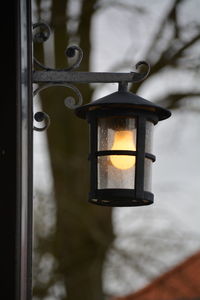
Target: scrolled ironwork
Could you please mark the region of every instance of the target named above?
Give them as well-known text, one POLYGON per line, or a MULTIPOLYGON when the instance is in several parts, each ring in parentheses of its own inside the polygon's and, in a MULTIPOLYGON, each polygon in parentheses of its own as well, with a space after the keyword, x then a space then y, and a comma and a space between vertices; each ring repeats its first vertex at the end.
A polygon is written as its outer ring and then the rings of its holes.
POLYGON ((40 22, 33 24, 33 30, 35 30, 37 28, 43 29, 43 31, 41 30, 37 32, 33 33, 33 41, 38 43, 42 43, 49 39, 49 38, 51 34, 51 30, 48 24, 47 24, 43 22, 40 22))
MULTIPOLYGON (((41 91, 51 87, 55 87, 56 86, 68 88, 73 90, 73 92, 77 95, 78 99, 78 101, 75 100, 74 97, 68 97, 64 99, 64 102, 65 106, 71 109, 74 109, 81 105, 82 105, 83 101, 82 96, 78 88, 71 84, 70 84, 62 82, 60 83, 51 83, 40 86, 34 90, 36 91, 33 92, 33 96, 35 96, 41 92, 41 91)), ((50 118, 47 113, 43 112, 36 112, 34 115, 34 119, 38 122, 46 121, 45 122, 46 124, 42 127, 38 127, 34 126, 33 129, 36 131, 42 131, 48 128, 50 124, 50 118)))
POLYGON ((44 120, 45 124, 43 127, 38 127, 34 126, 33 129, 36 131, 40 131, 40 132, 45 130, 49 127, 50 123, 50 118, 48 114, 44 112, 38 111, 40 112, 36 112, 34 115, 34 118, 36 122, 43 122, 44 120))
MULTIPOLYGON (((81 62, 83 58, 83 52, 81 48, 79 46, 75 45, 72 45, 66 48, 65 52, 64 52, 67 58, 72 58, 76 56, 77 53, 77 57, 76 60, 71 66, 64 68, 56 69, 45 65, 40 62, 34 57, 34 64, 41 69, 48 71, 70 71, 75 69, 79 67, 81 62)), ((40 28, 44 29, 34 34, 33 35, 33 41, 35 42, 42 43, 46 41, 47 41, 51 34, 51 30, 49 26, 45 23, 42 22, 36 23, 33 25, 33 29, 40 28)))
MULTIPOLYGON (((139 61, 135 66, 136 70, 140 70, 139 69, 142 65, 146 67, 147 67, 147 68, 146 72, 140 73, 139 73, 141 76, 139 80, 137 80, 137 82, 142 81, 147 78, 150 72, 151 67, 149 63, 145 61, 139 61)), ((134 83, 134 80, 133 81, 134 83)))
POLYGON ((83 57, 83 53, 82 49, 79 46, 75 45, 71 45, 73 46, 69 46, 66 50, 65 53, 67 56, 67 57, 71 58, 75 56, 77 51, 78 53, 78 55, 76 61, 69 67, 65 69, 62 70, 65 71, 70 71, 75 69, 79 67, 81 62, 82 62, 83 57))
MULTIPOLYGON (((65 54, 67 58, 74 58, 74 63, 70 66, 60 69, 55 69, 45 65, 40 62, 34 57, 34 64, 41 70, 33 70, 33 82, 35 83, 44 84, 37 88, 34 92, 34 96, 44 89, 54 86, 61 86, 72 89, 78 98, 78 102, 72 97, 67 97, 64 101, 65 106, 71 109, 75 109, 83 103, 82 95, 77 87, 72 84, 77 83, 110 83, 114 82, 119 83, 119 90, 127 90, 128 82, 133 83, 140 82, 144 80, 149 75, 150 69, 150 63, 143 61, 139 61, 136 65, 136 70, 139 70, 139 72, 122 73, 94 72, 78 72, 73 70, 79 67, 81 62, 83 58, 83 51, 79 46, 75 45, 71 45, 65 50, 65 54), (140 72, 140 67, 145 66, 147 70, 144 72, 140 72)), ((51 30, 47 23, 39 22, 33 25, 34 32, 33 35, 33 41, 38 43, 42 43, 48 40, 51 34, 51 30)), ((50 122, 50 118, 46 113, 42 112, 37 112, 34 116, 35 121, 40 122, 44 121, 45 125, 39 128, 34 126, 34 130, 38 131, 42 131, 48 128, 50 122)))

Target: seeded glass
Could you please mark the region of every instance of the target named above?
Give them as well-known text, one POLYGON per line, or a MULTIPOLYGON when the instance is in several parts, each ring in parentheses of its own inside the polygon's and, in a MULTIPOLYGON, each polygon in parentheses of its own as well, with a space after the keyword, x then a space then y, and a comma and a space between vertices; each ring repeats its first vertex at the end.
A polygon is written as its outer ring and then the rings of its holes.
MULTIPOLYGON (((152 160, 145 158, 145 162, 144 177, 144 190, 150 192, 151 192, 152 178, 152 160)), ((153 133, 153 129, 154 125, 152 122, 148 121, 146 123, 146 130, 145 147, 145 152, 148 153, 152 154, 152 147, 153 133)))
POLYGON ((152 160, 151 160, 147 158, 145 158, 145 164, 144 179, 144 191, 146 191, 151 192, 152 188, 152 160))
POLYGON ((154 124, 152 122, 148 121, 146 123, 146 132, 145 147, 145 152, 148 153, 152 153, 152 146, 153 136, 153 132, 154 124))
MULTIPOLYGON (((98 189, 106 189, 111 188, 120 189, 134 189, 135 183, 135 171, 136 157, 129 155, 107 155, 103 156, 98 156, 98 189)), ((125 118, 113 117, 111 118, 105 118, 99 119, 98 126, 98 151, 115 150, 121 150, 136 151, 136 123, 134 118, 125 118)))

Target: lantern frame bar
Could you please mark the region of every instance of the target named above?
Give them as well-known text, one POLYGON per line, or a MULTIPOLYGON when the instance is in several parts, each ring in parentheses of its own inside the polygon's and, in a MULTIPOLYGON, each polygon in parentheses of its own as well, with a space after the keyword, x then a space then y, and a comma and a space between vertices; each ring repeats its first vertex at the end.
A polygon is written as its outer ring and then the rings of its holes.
POLYGON ((144 170, 145 150, 145 145, 146 125, 146 118, 141 116, 138 116, 137 121, 137 135, 136 142, 137 156, 136 161, 135 180, 136 194, 136 198, 140 199, 144 199, 144 170))
POLYGON ((97 157, 95 154, 97 150, 98 144, 98 137, 97 132, 98 128, 97 119, 92 116, 89 121, 90 125, 90 153, 88 158, 91 162, 90 163, 90 174, 92 174, 92 176, 90 176, 90 182, 92 189, 93 190, 97 190, 98 184, 97 180, 98 176, 98 164, 97 157))
MULTIPOLYGON (((137 151, 123 150, 104 150, 102 151, 96 151, 95 155, 97 156, 101 156, 118 155, 122 155, 133 156, 137 156, 137 151)), ((151 162, 155 162, 156 160, 156 156, 150 153, 146 152, 144 154, 145 158, 147 158, 151 160, 153 161, 151 162)), ((89 154, 89 158, 90 160, 90 156, 89 154)))

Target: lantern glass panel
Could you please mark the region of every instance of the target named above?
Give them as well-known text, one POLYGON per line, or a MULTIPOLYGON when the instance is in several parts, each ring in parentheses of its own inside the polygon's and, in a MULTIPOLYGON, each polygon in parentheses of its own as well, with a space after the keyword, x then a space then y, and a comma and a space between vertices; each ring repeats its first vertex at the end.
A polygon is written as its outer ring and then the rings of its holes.
POLYGON ((151 160, 147 158, 145 158, 145 163, 144 178, 144 191, 146 191, 151 192, 152 190, 152 160, 151 160))
MULTIPOLYGON (((128 151, 136 151, 136 123, 135 118, 126 117, 116 117, 102 118, 98 120, 98 151, 119 151, 123 150, 128 151)), ((136 155, 126 155, 120 154, 116 155, 112 155, 106 155, 98 157, 98 189, 105 189, 110 188, 121 189, 134 189, 135 183, 135 173, 136 155)))
POLYGON ((148 121, 146 123, 146 132, 145 147, 145 152, 148 153, 152 153, 152 149, 153 137, 153 132, 154 124, 152 122, 148 121))
MULTIPOLYGON (((116 189, 134 189, 135 183, 135 163, 130 168, 126 169, 121 169, 114 166, 111 161, 111 156, 101 156, 99 157, 98 158, 98 189, 107 189, 111 188, 116 189)), ((135 162, 136 156, 127 156, 127 158, 133 162, 135 162)), ((114 158, 114 154, 112 157, 114 158)))
POLYGON ((136 151, 136 122, 135 118, 117 117, 111 117, 107 118, 100 118, 98 121, 98 151, 111 150, 127 150, 136 151))

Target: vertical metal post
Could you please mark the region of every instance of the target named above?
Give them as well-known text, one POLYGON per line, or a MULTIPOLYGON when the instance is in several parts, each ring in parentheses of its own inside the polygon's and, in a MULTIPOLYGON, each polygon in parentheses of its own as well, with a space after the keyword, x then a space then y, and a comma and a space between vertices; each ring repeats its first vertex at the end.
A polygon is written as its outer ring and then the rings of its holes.
POLYGON ((0 154, 1 197, 0 206, 0 218, 1 224, 0 229, 1 275, 1 293, 6 299, 15 300, 31 300, 31 261, 32 219, 32 88, 31 77, 32 71, 31 64, 31 11, 30 0, 16 0, 14 1, 5 1, 4 8, 1 12, 0 23, 1 21, 3 47, 1 47, 2 63, 2 70, 0 83, 2 93, 0 127, 1 131, 0 154), (5 19, 5 11, 8 15, 5 19))
POLYGON ((19 29, 19 75, 18 73, 19 79, 18 83, 19 85, 19 108, 18 112, 19 116, 18 131, 18 183, 19 211, 18 226, 20 242, 18 256, 19 254, 19 267, 20 271, 19 282, 19 300, 27 300, 32 298, 32 220, 32 210, 33 194, 32 190, 33 182, 33 134, 32 89, 32 35, 31 12, 31 0, 20 0, 19 21, 20 26, 19 29))
POLYGON ((17 227, 18 229, 18 265, 19 273, 17 278, 18 282, 18 300, 27 300, 32 298, 32 236, 32 208, 33 194, 32 190, 33 184, 33 134, 32 89, 32 35, 31 12, 31 0, 19 0, 18 43, 18 81, 18 120, 17 159, 17 169, 18 177, 17 175, 18 209, 17 227))

